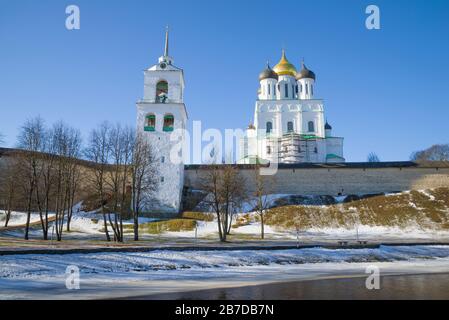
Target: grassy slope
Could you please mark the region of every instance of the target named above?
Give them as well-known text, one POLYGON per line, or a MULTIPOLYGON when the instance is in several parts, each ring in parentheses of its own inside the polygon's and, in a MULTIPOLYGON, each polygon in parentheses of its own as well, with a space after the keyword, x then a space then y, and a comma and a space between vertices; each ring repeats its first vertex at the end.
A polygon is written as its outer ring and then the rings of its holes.
POLYGON ((287 206, 270 209, 266 215, 266 225, 291 229, 297 226, 302 229, 315 227, 319 228, 338 227, 352 228, 358 220, 358 224, 374 226, 391 226, 398 227, 417 226, 422 228, 449 229, 449 188, 440 188, 424 192, 414 191, 393 195, 368 198, 347 203, 324 206, 287 206))

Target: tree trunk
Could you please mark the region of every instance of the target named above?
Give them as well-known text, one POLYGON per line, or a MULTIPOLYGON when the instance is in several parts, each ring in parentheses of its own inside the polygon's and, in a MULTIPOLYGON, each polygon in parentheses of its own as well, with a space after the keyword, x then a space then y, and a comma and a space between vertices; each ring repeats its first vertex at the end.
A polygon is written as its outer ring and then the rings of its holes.
POLYGON ((27 217, 25 231, 24 239, 27 240, 29 240, 29 231, 31 215, 31 209, 32 195, 32 191, 30 191, 30 193, 28 197, 27 212, 27 217))
POLYGON ((139 229, 138 218, 138 214, 134 213, 134 241, 139 241, 139 229))

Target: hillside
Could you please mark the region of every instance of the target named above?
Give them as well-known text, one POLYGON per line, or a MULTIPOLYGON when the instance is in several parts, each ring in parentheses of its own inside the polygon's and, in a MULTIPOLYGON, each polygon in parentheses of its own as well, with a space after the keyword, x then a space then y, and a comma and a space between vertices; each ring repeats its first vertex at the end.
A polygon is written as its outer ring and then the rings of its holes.
POLYGON ((439 188, 431 190, 402 192, 397 194, 380 195, 353 200, 349 198, 342 199, 342 203, 323 205, 292 205, 278 206, 267 211, 266 218, 266 224, 270 226, 285 229, 298 229, 344 228, 353 229, 356 225, 405 228, 412 227, 423 229, 449 230, 449 188, 439 188))

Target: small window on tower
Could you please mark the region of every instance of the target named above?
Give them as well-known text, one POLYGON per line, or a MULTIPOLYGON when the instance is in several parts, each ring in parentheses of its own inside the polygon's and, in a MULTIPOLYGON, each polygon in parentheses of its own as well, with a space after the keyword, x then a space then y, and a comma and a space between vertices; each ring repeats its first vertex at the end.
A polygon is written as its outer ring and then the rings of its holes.
POLYGON ((285 96, 287 99, 289 95, 288 90, 288 84, 285 84, 285 96))
POLYGON ((161 163, 165 163, 165 158, 163 155, 161 158, 161 163))
POLYGON ((296 94, 298 94, 298 85, 296 85, 295 90, 296 94))
POLYGON ((268 85, 268 95, 272 94, 271 93, 271 87, 269 83, 268 85))
POLYGON ((293 121, 292 123, 291 121, 287 123, 287 129, 288 133, 292 133, 294 130, 293 125, 293 121))
POLYGON ((267 146, 267 151, 266 152, 267 154, 271 154, 271 147, 269 146, 267 146))
POLYGON ((164 116, 163 131, 165 132, 169 132, 173 131, 174 127, 174 119, 173 115, 166 115, 164 116))
POLYGON ((311 87, 311 95, 314 95, 314 88, 312 84, 311 87))
POLYGON ((307 94, 309 93, 309 87, 307 83, 305 86, 306 95, 307 94))
POLYGON ((145 122, 144 131, 155 131, 155 123, 156 119, 154 114, 150 114, 146 116, 145 122))

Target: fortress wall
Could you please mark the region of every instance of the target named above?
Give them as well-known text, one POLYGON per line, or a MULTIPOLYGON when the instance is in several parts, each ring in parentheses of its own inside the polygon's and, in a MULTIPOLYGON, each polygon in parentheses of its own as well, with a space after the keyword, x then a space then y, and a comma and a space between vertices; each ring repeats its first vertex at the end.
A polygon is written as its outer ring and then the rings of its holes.
MULTIPOLYGON (((280 168, 275 176, 269 177, 270 193, 285 194, 312 195, 331 195, 335 196, 340 194, 366 194, 412 190, 428 189, 442 187, 449 187, 449 167, 438 168, 422 167, 409 167, 359 168, 344 167, 340 168, 280 168)), ((201 181, 207 168, 191 168, 187 167, 185 173, 185 186, 194 189, 201 189, 201 181)), ((254 169, 242 168, 241 172, 246 181, 250 190, 254 184, 254 169)))

